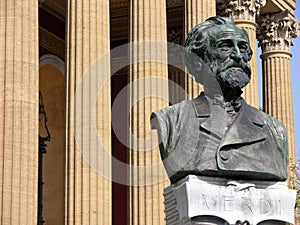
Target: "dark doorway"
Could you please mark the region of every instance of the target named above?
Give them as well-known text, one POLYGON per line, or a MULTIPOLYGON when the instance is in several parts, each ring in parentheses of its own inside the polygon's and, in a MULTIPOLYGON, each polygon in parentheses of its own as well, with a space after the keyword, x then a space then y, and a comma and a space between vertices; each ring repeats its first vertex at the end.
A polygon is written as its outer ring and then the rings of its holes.
MULTIPOLYGON (((128 220, 127 205, 128 207, 128 186, 117 182, 112 182, 112 224, 117 225, 126 225, 128 220)), ((118 138, 112 126, 112 156, 117 160, 123 163, 128 164, 128 150, 126 144, 121 142, 119 136, 118 138)), ((128 77, 127 75, 127 71, 126 69, 121 72, 111 77, 111 87, 112 105, 120 92, 127 84, 128 77)), ((122 135, 127 136, 126 132, 127 132, 126 120, 128 120, 126 111, 128 103, 127 101, 122 101, 120 106, 118 104, 118 110, 112 111, 112 121, 119 123, 118 128, 121 128, 122 135)), ((116 163, 112 162, 112 175, 114 181, 119 180, 118 178, 122 177, 122 180, 128 180, 128 171, 123 169, 123 170, 118 167, 116 163)), ((122 95, 125 95, 127 100, 127 91, 122 90, 122 95)))

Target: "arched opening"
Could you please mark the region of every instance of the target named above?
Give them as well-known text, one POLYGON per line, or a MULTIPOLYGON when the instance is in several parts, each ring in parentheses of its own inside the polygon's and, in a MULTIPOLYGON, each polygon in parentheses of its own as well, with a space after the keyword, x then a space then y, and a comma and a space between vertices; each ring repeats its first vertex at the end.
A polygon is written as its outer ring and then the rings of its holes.
MULTIPOLYGON (((43 183, 42 190, 43 220, 45 221, 44 225, 51 224, 61 225, 64 224, 64 214, 65 170, 65 79, 64 62, 59 58, 51 54, 41 56, 40 60, 39 77, 39 90, 42 96, 44 108, 47 119, 47 124, 51 137, 50 141, 46 142, 47 146, 46 149, 47 153, 43 154, 42 165, 42 175, 43 183)), ((40 135, 45 132, 44 124, 40 122, 40 135)))

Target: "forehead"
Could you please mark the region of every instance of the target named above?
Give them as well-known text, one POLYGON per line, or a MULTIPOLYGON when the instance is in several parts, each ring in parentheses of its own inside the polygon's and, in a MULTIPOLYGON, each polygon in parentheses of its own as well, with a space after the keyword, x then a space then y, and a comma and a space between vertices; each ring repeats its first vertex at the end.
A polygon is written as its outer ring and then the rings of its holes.
POLYGON ((233 40, 237 40, 245 42, 249 42, 249 40, 246 32, 243 30, 237 27, 231 26, 220 26, 213 28, 210 32, 209 30, 209 35, 214 38, 216 42, 224 40, 232 39, 233 40))

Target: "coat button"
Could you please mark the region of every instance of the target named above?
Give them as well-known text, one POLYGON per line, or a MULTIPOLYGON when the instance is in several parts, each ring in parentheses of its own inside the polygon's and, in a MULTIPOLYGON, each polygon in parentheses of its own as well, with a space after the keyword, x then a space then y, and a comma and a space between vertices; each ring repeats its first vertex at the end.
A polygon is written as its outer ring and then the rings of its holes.
POLYGON ((227 151, 221 151, 220 154, 221 159, 225 161, 229 159, 230 155, 231 154, 227 151))

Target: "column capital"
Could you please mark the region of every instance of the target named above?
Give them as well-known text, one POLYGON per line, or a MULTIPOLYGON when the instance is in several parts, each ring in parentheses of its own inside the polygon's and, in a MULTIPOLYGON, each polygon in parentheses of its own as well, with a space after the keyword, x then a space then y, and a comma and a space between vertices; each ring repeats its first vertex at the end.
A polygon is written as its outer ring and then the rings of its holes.
POLYGON ((259 47, 262 47, 262 52, 271 51, 289 51, 291 46, 293 46, 292 38, 296 38, 299 34, 300 30, 299 31, 300 24, 295 18, 290 15, 288 10, 282 12, 274 14, 270 14, 260 15, 257 21, 259 28, 257 31, 257 36, 259 43, 259 47))
POLYGON ((234 0, 230 1, 224 0, 217 0, 217 14, 221 16, 226 16, 231 18, 234 20, 250 20, 255 22, 255 17, 259 14, 260 8, 264 6, 266 4, 266 0, 234 0))
MULTIPOLYGON (((174 28, 169 31, 168 32, 168 37, 167 41, 175 44, 183 46, 184 41, 183 36, 183 30, 179 28, 180 29, 174 28)), ((182 53, 178 53, 178 51, 177 50, 173 48, 169 48, 168 51, 168 57, 169 57, 176 60, 172 62, 176 64, 182 64, 182 57, 183 59, 182 53), (178 55, 179 54, 182 56, 178 57, 178 55)))
POLYGON ((168 32, 168 42, 171 42, 179 45, 183 45, 184 40, 183 39, 183 30, 181 29, 174 28, 169 31, 168 32))

